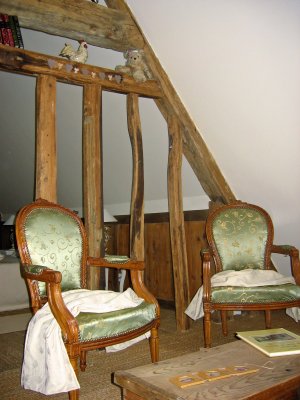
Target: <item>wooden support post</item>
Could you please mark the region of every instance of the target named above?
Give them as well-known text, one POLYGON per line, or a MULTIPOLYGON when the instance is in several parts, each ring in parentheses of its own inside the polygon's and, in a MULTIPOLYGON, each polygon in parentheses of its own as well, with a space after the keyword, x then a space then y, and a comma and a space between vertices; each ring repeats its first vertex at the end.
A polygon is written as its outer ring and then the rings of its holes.
POLYGON ((129 94, 127 97, 127 109, 128 129, 131 141, 133 161, 133 172, 132 185, 130 217, 130 257, 139 260, 144 260, 144 182, 143 159, 143 150, 141 128, 138 103, 138 94, 129 94))
POLYGON ((43 75, 37 77, 36 92, 36 165, 35 188, 35 198, 43 198, 49 201, 56 202, 57 200, 57 162, 56 139, 56 80, 54 77, 43 75))
POLYGON ((182 164, 182 139, 180 133, 178 120, 174 117, 171 117, 168 122, 169 140, 168 180, 168 193, 170 224, 170 231, 172 255, 174 281, 176 310, 177 328, 181 330, 185 330, 189 328, 189 322, 188 318, 184 312, 189 302, 189 288, 188 269, 186 245, 185 235, 182 190, 181 170, 182 164))
MULTIPOLYGON (((84 85, 83 104, 83 169, 84 211, 85 225, 88 238, 89 254, 95 257, 104 256, 103 203, 103 184, 102 161, 102 148, 101 121, 102 117, 101 102, 101 86, 94 84, 84 85)), ((90 274, 88 284, 90 289, 100 289, 100 269, 92 268, 90 274)))

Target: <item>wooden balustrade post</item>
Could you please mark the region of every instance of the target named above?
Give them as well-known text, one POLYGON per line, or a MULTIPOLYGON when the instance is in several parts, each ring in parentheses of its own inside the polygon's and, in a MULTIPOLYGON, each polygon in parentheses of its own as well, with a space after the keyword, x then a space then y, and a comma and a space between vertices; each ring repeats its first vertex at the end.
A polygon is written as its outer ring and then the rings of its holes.
POLYGON ((170 222, 170 230, 173 270, 175 294, 177 328, 181 330, 185 330, 189 328, 189 322, 188 318, 184 312, 189 302, 189 284, 188 267, 186 245, 183 208, 181 171, 182 163, 182 139, 180 134, 179 123, 175 117, 171 117, 168 121, 169 143, 168 176, 168 195, 170 222))
MULTIPOLYGON (((104 239, 103 216, 103 175, 102 152, 102 129, 101 122, 102 118, 101 101, 101 86, 94 84, 88 84, 84 86, 83 99, 83 190, 84 214, 85 226, 88 238, 89 254, 95 257, 104 256, 104 239)), ((99 268, 92 268, 88 280, 88 285, 90 289, 99 289, 101 276, 99 268)))
POLYGON ((56 137, 56 81, 55 77, 44 75, 39 75, 37 79, 36 88, 36 151, 35 184, 35 198, 43 198, 49 201, 57 202, 57 160, 56 137))
POLYGON ((128 129, 132 147, 133 165, 132 190, 131 196, 130 219, 130 257, 134 259, 144 260, 144 179, 143 156, 143 150, 141 128, 139 113, 138 98, 138 94, 128 94, 127 99, 127 111, 128 129))

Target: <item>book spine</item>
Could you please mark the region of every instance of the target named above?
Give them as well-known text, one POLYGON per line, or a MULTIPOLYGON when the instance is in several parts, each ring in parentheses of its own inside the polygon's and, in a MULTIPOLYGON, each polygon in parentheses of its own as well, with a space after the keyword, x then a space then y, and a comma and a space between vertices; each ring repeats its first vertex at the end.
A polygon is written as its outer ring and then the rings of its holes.
POLYGON ((9 25, 9 16, 6 14, 0 14, 0 18, 3 24, 3 28, 1 28, 1 32, 3 37, 4 37, 3 44, 9 45, 9 46, 13 47, 15 46, 13 38, 12 31, 9 25))
POLYGON ((3 14, 0 14, 0 25, 1 39, 1 43, 5 45, 9 45, 9 41, 8 34, 5 24, 4 20, 3 22, 1 16, 3 14))
POLYGON ((19 46, 20 48, 24 48, 23 37, 22 39, 21 29, 19 23, 19 21, 17 16, 12 16, 16 30, 16 32, 18 40, 19 46))
POLYGON ((15 25, 14 21, 13 16, 10 15, 9 18, 9 25, 12 32, 12 34, 15 48, 16 47, 20 47, 18 39, 15 25))

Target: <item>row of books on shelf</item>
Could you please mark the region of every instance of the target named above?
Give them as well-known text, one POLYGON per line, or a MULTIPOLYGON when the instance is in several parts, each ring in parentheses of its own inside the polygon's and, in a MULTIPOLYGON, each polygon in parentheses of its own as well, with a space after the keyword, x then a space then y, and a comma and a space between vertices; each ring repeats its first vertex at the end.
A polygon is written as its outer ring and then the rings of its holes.
POLYGON ((20 27, 18 19, 18 17, 0 13, 0 43, 6 45, 13 47, 24 48, 24 46, 20 27))

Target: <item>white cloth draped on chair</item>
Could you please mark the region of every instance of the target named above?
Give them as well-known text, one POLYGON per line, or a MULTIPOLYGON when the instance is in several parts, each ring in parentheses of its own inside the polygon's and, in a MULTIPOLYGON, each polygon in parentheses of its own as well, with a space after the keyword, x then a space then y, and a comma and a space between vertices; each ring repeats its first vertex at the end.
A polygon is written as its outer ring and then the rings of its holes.
MULTIPOLYGON (((24 388, 33 390, 47 395, 75 390, 80 387, 74 371, 70 363, 66 349, 62 339, 60 327, 52 314, 47 302, 33 317, 28 326, 26 338, 22 370, 21 383, 24 388)), ((81 312, 88 312, 101 313, 119 310, 127 308, 135 307, 142 303, 144 300, 138 297, 133 290, 129 288, 125 292, 121 293, 109 291, 80 289, 68 291, 62 294, 65 304, 75 318, 81 312)), ((113 351, 120 350, 132 344, 149 336, 147 331, 147 333, 139 337, 124 343, 106 348, 107 351, 111 350, 113 351)))
MULTIPOLYGON (((229 286, 252 287, 258 286, 277 285, 290 283, 295 284, 295 279, 291 276, 285 276, 275 271, 271 270, 246 269, 241 271, 229 270, 220 272, 212 276, 211 283, 212 287, 229 286)), ((185 311, 188 316, 194 320, 204 317, 202 297, 203 299, 203 287, 201 286, 196 293, 194 297, 185 311)), ((288 308, 286 312, 290 316, 297 322, 300 320, 300 310, 298 307, 288 308)))

